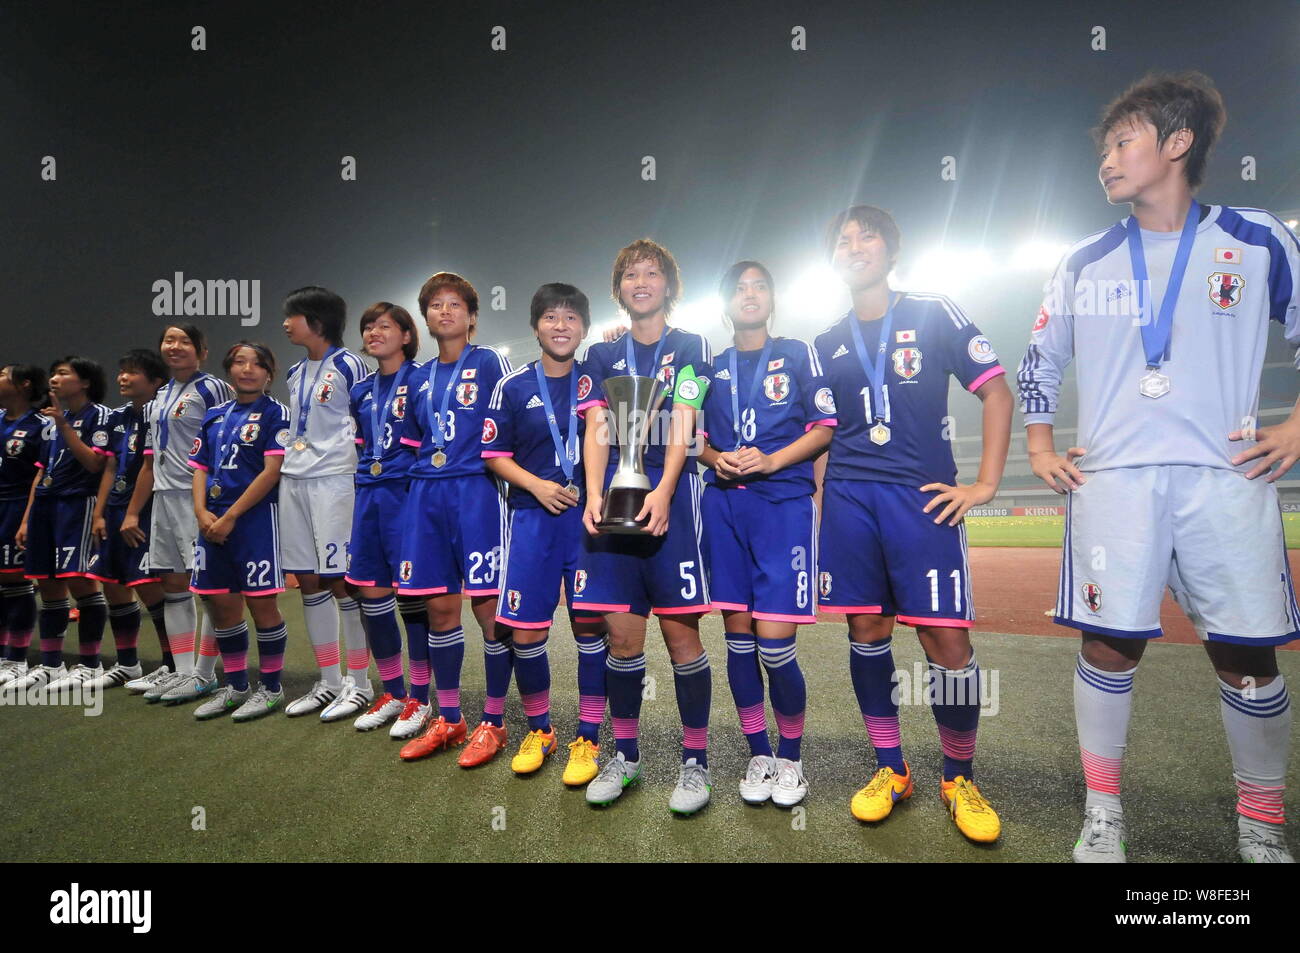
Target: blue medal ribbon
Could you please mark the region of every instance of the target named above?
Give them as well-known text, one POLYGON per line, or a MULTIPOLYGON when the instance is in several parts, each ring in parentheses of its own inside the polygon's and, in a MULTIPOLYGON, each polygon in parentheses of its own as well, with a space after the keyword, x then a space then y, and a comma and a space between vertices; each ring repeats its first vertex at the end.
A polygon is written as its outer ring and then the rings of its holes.
POLYGON ((446 444, 446 440, 443 422, 448 412, 452 393, 459 380, 460 372, 466 359, 475 346, 467 342, 454 366, 440 402, 440 408, 435 416, 433 408, 433 394, 439 362, 433 362, 433 369, 429 377, 429 387, 426 396, 426 401, 429 424, 435 430, 437 435, 434 442, 435 450, 441 452, 446 444))
MULTIPOLYGON (((305 400, 306 370, 306 362, 304 362, 300 376, 298 395, 298 419, 294 437, 302 437, 306 431, 311 405, 311 400, 305 400)), ((343 349, 338 346, 334 346, 329 349, 320 362, 312 382, 311 391, 314 394, 321 375, 326 365, 335 353, 343 349)))
POLYGON ((879 343, 874 365, 869 364, 859 319, 855 312, 851 312, 849 322, 857 354, 872 393, 872 407, 874 421, 883 422, 885 418, 884 382, 885 370, 885 358, 892 329, 894 307, 899 297, 891 292, 887 309, 882 319, 879 343))
POLYGON ((180 385, 175 397, 171 397, 173 385, 177 383, 174 378, 168 382, 166 394, 163 399, 163 408, 159 418, 157 455, 161 456, 166 450, 169 434, 169 421, 171 413, 182 398, 186 389, 209 375, 204 372, 199 371, 190 380, 180 385))
MULTIPOLYGON (((738 349, 733 348, 729 356, 730 392, 733 417, 733 430, 735 437, 735 450, 741 447, 741 406, 739 400, 738 373, 738 349)), ((762 349, 752 377, 745 407, 746 410, 753 405, 759 381, 764 378, 771 350, 772 340, 769 335, 762 349)))
POLYGON ((1147 367, 1157 371, 1162 362, 1168 359, 1174 311, 1190 256, 1200 218, 1200 205, 1193 200, 1187 213, 1167 285, 1157 316, 1153 321, 1151 314, 1151 303, 1145 299, 1144 290, 1149 281, 1140 228, 1135 215, 1130 217, 1127 226, 1127 242, 1143 320, 1141 332, 1147 367))
MULTIPOLYGON (((625 336, 625 346, 627 373, 633 376, 640 376, 633 343, 633 334, 629 331, 625 336)), ((672 329, 666 325, 658 341, 654 354, 651 373, 647 376, 657 378, 662 354, 668 335, 672 329)))
MULTIPOLYGON (((115 483, 124 479, 124 473, 128 465, 129 447, 132 434, 137 432, 142 419, 136 414, 131 418, 130 425, 125 431, 121 447, 116 461, 115 476, 115 483)), ((140 449, 137 444, 136 454, 140 449)), ((135 413, 133 409, 127 413, 135 413)))
POLYGON ((403 363, 396 373, 393 383, 387 394, 381 399, 379 390, 380 374, 376 373, 372 385, 372 403, 371 414, 372 428, 371 432, 372 450, 372 459, 376 462, 381 460, 383 449, 380 439, 380 404, 385 408, 384 415, 387 416, 387 407, 390 399, 399 389, 413 365, 408 361, 403 363))
POLYGON ((547 420, 549 430, 566 482, 572 484, 577 454, 577 372, 576 363, 571 369, 569 376, 569 430, 566 438, 562 441, 557 418, 549 393, 548 383, 542 367, 542 363, 539 359, 534 365, 539 390, 547 420))

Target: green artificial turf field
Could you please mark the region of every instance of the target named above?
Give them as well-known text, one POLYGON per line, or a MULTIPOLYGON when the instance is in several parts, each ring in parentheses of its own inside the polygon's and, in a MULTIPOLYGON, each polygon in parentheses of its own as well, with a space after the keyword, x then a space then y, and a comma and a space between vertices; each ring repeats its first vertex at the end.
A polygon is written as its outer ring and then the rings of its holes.
MULTIPOLYGON (((968 544, 973 547, 986 546, 1029 547, 1061 547, 1064 525, 1064 516, 1009 516, 1005 517, 967 517, 968 544)), ((1287 548, 1300 549, 1300 514, 1288 513, 1282 515, 1287 548)))
MULTIPOLYGON (((666 808, 677 770, 679 733, 670 665, 653 624, 647 652, 654 689, 642 715, 645 779, 609 809, 594 809, 560 783, 565 749, 533 777, 515 778, 508 767, 524 723, 514 689, 506 709, 511 745, 495 762, 474 771, 461 770, 445 752, 421 763, 403 764, 385 730, 361 735, 349 725, 273 716, 256 723, 194 722, 187 707, 159 708, 117 689, 107 695, 98 718, 70 708, 0 707, 5 808, 0 814, 0 861, 618 861, 880 861, 1063 861, 1077 836, 1083 795, 1072 716, 1073 639, 977 633, 976 646, 998 705, 982 719, 977 767, 981 786, 1004 820, 1003 840, 992 848, 970 845, 954 829, 938 799, 939 746, 931 714, 922 703, 902 706, 904 748, 917 774, 916 795, 882 825, 866 827, 849 816, 848 799, 868 779, 869 747, 848 679, 843 625, 829 623, 803 628, 799 644, 810 696, 804 762, 812 789, 801 811, 745 806, 735 790, 748 756, 726 685, 724 642, 718 615, 704 620, 705 641, 713 663, 712 804, 695 818, 676 818, 666 808), (206 830, 194 830, 196 808, 202 808, 206 830)), ((1202 650, 1195 646, 1152 644, 1139 674, 1125 783, 1131 860, 1235 860, 1234 793, 1215 683, 1202 650)), ((568 741, 577 713, 574 645, 565 625, 552 634, 554 719, 564 741, 568 741)), ((291 632, 285 682, 290 697, 309 688, 314 670, 295 594, 282 599, 291 632)), ((465 708, 472 720, 482 704, 482 655, 471 637, 467 646, 465 708)), ((898 630, 896 664, 912 679, 923 656, 909 630, 898 630)), ((1280 653, 1283 673, 1300 679, 1300 653, 1280 653)), ((147 662, 156 660, 156 643, 148 627, 140 640, 147 662)), ((1296 790, 1297 760, 1292 759, 1291 790, 1296 790)))

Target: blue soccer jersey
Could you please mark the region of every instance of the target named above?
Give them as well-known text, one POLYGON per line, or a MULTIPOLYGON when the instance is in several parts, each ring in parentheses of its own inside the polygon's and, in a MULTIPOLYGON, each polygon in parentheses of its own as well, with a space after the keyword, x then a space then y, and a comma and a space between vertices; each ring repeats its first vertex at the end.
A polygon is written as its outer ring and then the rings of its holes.
MULTIPOLYGON (((606 378, 631 374, 658 378, 663 381, 668 392, 660 407, 658 418, 652 425, 644 460, 646 468, 663 469, 664 451, 670 436, 669 422, 677 373, 684 367, 692 366, 696 376, 708 381, 713 370, 711 349, 705 336, 669 327, 659 343, 643 344, 635 341, 629 333, 612 342, 598 342, 589 347, 584 360, 584 371, 591 381, 590 391, 579 396, 579 411, 583 413, 592 406, 607 406, 603 386, 606 378), (634 368, 629 368, 627 357, 629 347, 633 353, 634 368)), ((618 463, 618 444, 610 443, 609 464, 611 468, 618 463)), ((616 438, 619 427, 619 421, 612 421, 611 435, 616 438)), ((689 462, 686 471, 694 471, 689 462)))
POLYGON ((401 442, 407 415, 420 378, 420 364, 406 360, 394 375, 375 374, 351 388, 351 414, 355 425, 358 459, 355 483, 359 486, 407 478, 414 458, 411 448, 401 442))
POLYGON ((948 408, 949 374, 971 393, 995 376, 1005 373, 989 341, 951 300, 938 294, 902 293, 896 296, 888 341, 879 340, 884 318, 862 323, 852 311, 816 338, 814 346, 832 390, 838 421, 829 452, 826 479, 869 480, 919 487, 932 482, 954 483, 957 472, 948 435, 951 428, 948 408), (881 349, 885 353, 882 408, 873 407, 873 389, 858 352, 850 321, 859 322, 866 359, 873 364, 881 349), (890 438, 882 443, 874 442, 869 434, 882 420, 890 438))
MULTIPOLYGON (((78 496, 93 496, 97 493, 100 475, 85 469, 68 447, 54 422, 50 421, 42 432, 42 447, 37 465, 43 469, 42 478, 37 487, 37 496, 73 497, 78 496)), ((78 413, 66 415, 68 422, 84 444, 99 453, 104 453, 110 438, 108 423, 111 410, 102 404, 87 403, 78 413)))
MULTIPOLYGON (((571 478, 576 485, 582 486, 581 449, 585 429, 582 416, 571 417, 571 394, 590 392, 591 382, 581 363, 575 362, 570 375, 558 378, 546 377, 547 391, 553 410, 561 441, 567 448, 573 446, 571 476, 566 478, 548 421, 548 417, 537 379, 538 361, 533 361, 501 379, 492 395, 482 433, 482 454, 484 458, 508 456, 532 475, 565 486, 571 478)), ((542 506, 532 494, 512 486, 507 500, 511 509, 532 508, 542 506)))
MULTIPOLYGON (((211 512, 221 513, 236 501, 263 470, 265 457, 285 454, 285 445, 290 440, 288 408, 270 396, 265 395, 248 404, 231 401, 214 408, 205 418, 191 448, 188 466, 206 473, 207 506, 211 512)), ((261 502, 278 502, 278 483, 261 502)))
MULTIPOLYGON (((731 451, 742 445, 755 447, 769 455, 791 444, 816 425, 837 426, 836 405, 815 350, 805 342, 787 338, 771 338, 768 348, 741 352, 730 346, 714 362, 713 385, 705 396, 702 428, 711 446, 721 451, 731 451)), ((780 500, 812 495, 814 491, 813 466, 811 459, 768 475, 755 475, 737 483, 720 480, 712 469, 706 470, 704 480, 725 489, 742 485, 764 499, 780 500)))
POLYGON ((484 473, 484 465, 481 456, 481 436, 490 398, 497 384, 511 369, 509 361, 493 347, 468 344, 461 361, 445 364, 435 360, 429 362, 413 375, 412 400, 408 402, 402 443, 416 449, 416 458, 410 469, 410 476, 422 478, 448 478, 484 473))
POLYGON ((0 420, 0 502, 26 500, 40 459, 42 432, 50 422, 32 409, 11 421, 7 419, 0 420))
POLYGON ((108 424, 110 439, 106 451, 110 459, 106 465, 113 469, 114 479, 107 500, 108 506, 125 506, 130 502, 143 460, 146 430, 152 402, 148 402, 138 411, 131 403, 113 409, 108 424))

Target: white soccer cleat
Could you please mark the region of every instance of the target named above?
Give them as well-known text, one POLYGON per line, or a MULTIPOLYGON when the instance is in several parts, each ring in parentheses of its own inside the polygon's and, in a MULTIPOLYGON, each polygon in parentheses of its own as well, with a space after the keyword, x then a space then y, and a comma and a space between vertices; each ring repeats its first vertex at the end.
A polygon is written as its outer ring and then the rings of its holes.
POLYGON ((125 687, 131 694, 142 694, 154 687, 163 679, 172 675, 169 666, 163 665, 151 672, 140 677, 127 682, 125 687))
POLYGON ((776 760, 770 756, 754 755, 749 761, 745 775, 739 785, 740 795, 745 802, 751 804, 762 804, 771 798, 776 772, 776 760))
POLYGON ((101 675, 87 683, 88 688, 99 690, 118 687, 142 676, 142 668, 139 664, 132 666, 126 666, 115 664, 101 675))
POLYGON ((28 665, 26 661, 6 661, 5 667, 0 670, 0 686, 21 678, 28 674, 28 665))
POLYGON ((1248 863, 1296 863, 1289 851, 1285 840, 1283 827, 1266 822, 1252 820, 1238 815, 1239 833, 1238 850, 1242 861, 1248 863))
POLYGON ((695 813, 707 805, 710 799, 711 786, 708 769, 699 765, 695 758, 691 758, 681 765, 678 782, 670 798, 669 809, 675 813, 686 815, 695 813))
POLYGON ((187 674, 179 672, 171 672, 157 680, 154 685, 143 693, 144 700, 150 703, 156 703, 160 701, 163 695, 173 688, 179 685, 188 677, 192 677, 194 673, 187 674))
POLYGON ((416 698, 406 698, 404 702, 404 706, 397 719, 390 728, 390 737, 396 740, 409 740, 423 732, 432 716, 432 703, 420 703, 416 698))
POLYGON ((21 693, 43 689, 53 682, 65 678, 69 671, 63 663, 57 666, 38 665, 30 670, 23 676, 6 683, 2 690, 4 698, 14 698, 21 693))
POLYGON ((1097 806, 1087 808, 1083 827, 1079 838, 1073 850, 1073 860, 1077 863, 1126 863, 1126 844, 1124 840, 1124 826, 1122 813, 1097 806))
POLYGON ((332 687, 318 679, 308 693, 296 699, 285 708, 285 713, 290 717, 296 717, 314 713, 323 709, 336 699, 342 690, 342 686, 332 687))
POLYGON ((242 706, 252 694, 251 689, 238 690, 227 685, 220 688, 194 710, 194 716, 196 720, 207 720, 219 717, 233 712, 242 706))
POLYGON ((607 806, 619 798, 627 787, 639 780, 641 773, 641 761, 628 762, 622 752, 616 751, 614 757, 607 761, 595 778, 587 786, 585 796, 587 802, 594 805, 607 806))
POLYGON ((374 692, 368 681, 364 687, 358 686, 352 677, 348 676, 344 681, 344 686, 337 698, 323 709, 320 716, 321 722, 332 722, 352 717, 365 712, 374 701, 374 692))
POLYGON ((396 698, 389 693, 384 693, 375 700, 370 708, 354 722, 355 730, 364 732, 377 729, 400 716, 405 707, 405 699, 396 698))
POLYGON ((774 804, 783 807, 792 807, 800 803, 808 793, 808 783, 802 769, 802 762, 781 758, 776 758, 776 775, 771 792, 771 798, 774 804))
POLYGON ((65 692, 69 693, 82 688, 102 677, 105 673, 101 664, 93 669, 79 662, 68 670, 64 676, 49 683, 46 687, 47 695, 53 696, 65 692))
POLYGON ((160 697, 160 701, 168 705, 174 705, 194 700, 211 694, 218 689, 219 683, 215 676, 205 677, 197 672, 178 677, 160 697))
POLYGON ((285 696, 282 689, 272 692, 263 685, 259 685, 252 695, 232 714, 232 721, 241 723, 261 718, 283 708, 285 696))

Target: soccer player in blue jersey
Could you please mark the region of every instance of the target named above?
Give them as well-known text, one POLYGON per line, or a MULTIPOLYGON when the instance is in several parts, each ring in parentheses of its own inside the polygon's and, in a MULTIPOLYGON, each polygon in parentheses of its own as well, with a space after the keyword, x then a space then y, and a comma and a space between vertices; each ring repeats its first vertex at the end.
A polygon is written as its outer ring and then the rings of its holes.
POLYGON ((360 357, 342 346, 347 307, 339 295, 315 285, 293 290, 285 299, 283 327, 290 342, 305 349, 306 357, 293 365, 287 376, 293 436, 287 447, 282 470, 283 568, 297 577, 307 631, 321 675, 309 692, 288 704, 286 714, 293 717, 317 713, 323 722, 342 720, 364 711, 375 701, 369 678, 369 654, 360 608, 345 580, 347 547, 352 525, 357 457, 350 389, 371 373, 360 357), (340 626, 347 651, 347 676, 342 674, 339 650, 340 626))
POLYGON ((574 611, 604 613, 610 634, 607 689, 616 750, 587 788, 586 797, 591 804, 608 805, 641 776, 642 766, 638 740, 647 620, 655 613, 673 663, 676 694, 683 727, 682 762, 669 807, 676 813, 691 814, 708 804, 710 789, 707 756, 708 719, 711 696, 711 670, 699 634, 699 617, 711 607, 701 547, 700 478, 687 448, 694 445, 696 416, 709 386, 711 351, 705 337, 668 326, 667 320, 682 291, 677 261, 664 246, 644 238, 621 249, 614 264, 610 293, 631 320, 631 330, 616 341, 592 344, 583 365, 592 382, 590 392, 579 400, 579 411, 587 415, 583 454, 587 500, 582 521, 592 538, 584 549, 575 580, 574 611), (643 463, 652 488, 636 518, 646 527, 643 535, 597 535, 607 489, 621 449, 616 443, 631 422, 611 419, 602 385, 607 378, 628 375, 658 378, 667 394, 652 425, 643 463))
POLYGON ((38 474, 42 433, 48 422, 37 412, 45 403, 48 390, 47 374, 40 368, 32 365, 12 364, 0 368, 0 405, 4 415, 0 425, 0 639, 4 647, 4 658, 0 663, 0 685, 28 674, 28 651, 37 620, 37 606, 33 582, 24 576, 24 552, 15 538, 26 510, 32 485, 38 474))
POLYGON ((429 710, 428 626, 424 600, 417 596, 394 597, 399 571, 403 508, 409 486, 409 472, 415 453, 400 441, 418 381, 419 332, 407 309, 388 302, 377 302, 366 309, 359 322, 366 353, 378 361, 378 372, 351 387, 351 411, 357 434, 358 462, 353 523, 349 544, 347 582, 358 588, 367 635, 385 690, 354 724, 359 731, 373 730, 395 720, 389 736, 407 741, 422 729, 429 710), (402 667, 402 639, 397 620, 399 609, 408 633, 411 692, 407 696, 402 667))
POLYGON ((176 703, 204 696, 216 690, 215 665, 219 656, 209 610, 205 611, 200 627, 194 595, 189 590, 197 528, 191 497, 192 472, 188 466, 188 452, 208 411, 234 396, 227 383, 201 369, 208 351, 203 331, 193 324, 165 325, 159 336, 159 352, 172 378, 156 397, 148 414, 143 463, 119 531, 128 545, 149 545, 149 571, 160 578, 164 591, 163 618, 173 661, 126 684, 127 691, 143 694, 146 701, 176 703), (139 515, 149 505, 149 524, 141 526, 139 515), (196 632, 200 648, 195 660, 196 632))
MULTIPOLYGON (((459 275, 441 272, 429 277, 419 293, 419 305, 439 354, 416 374, 402 442, 415 449, 416 458, 410 468, 411 484, 402 513, 403 535, 398 573, 398 593, 426 598, 429 622, 429 660, 437 693, 438 716, 427 711, 428 727, 399 751, 404 760, 418 759, 465 742, 469 731, 460 706, 460 682, 464 653, 464 633, 461 623, 462 595, 468 596, 482 634, 489 678, 500 649, 495 620, 505 507, 503 485, 487 472, 480 454, 483 422, 493 389, 511 368, 505 357, 493 348, 470 343, 478 324, 478 296, 472 285, 459 275)), ((486 761, 505 746, 505 730, 498 717, 486 712, 459 761, 464 767, 486 761)))
MULTIPOLYGON (((160 580, 148 567, 149 546, 147 537, 130 543, 121 534, 121 526, 130 509, 136 481, 142 466, 150 403, 168 379, 167 369, 157 351, 134 348, 119 360, 118 390, 129 402, 113 410, 108 422, 110 440, 103 452, 108 459, 100 478, 91 530, 99 546, 91 558, 91 577, 102 582, 108 606, 108 619, 117 651, 116 663, 89 685, 95 688, 112 688, 142 676, 137 647, 141 618, 141 602, 147 608, 162 646, 164 666, 173 667, 163 618, 164 598, 160 580)), ((147 498, 143 510, 134 514, 141 528, 150 525, 150 507, 147 498)))
POLYGON ((283 590, 277 506, 279 476, 286 445, 292 440, 289 409, 266 393, 277 369, 274 356, 264 344, 240 340, 229 350, 222 364, 235 390, 235 399, 213 409, 206 416, 190 450, 189 464, 193 469, 192 499, 200 534, 196 547, 192 589, 209 600, 227 684, 195 710, 195 719, 206 720, 231 712, 233 721, 251 721, 283 708, 284 694, 280 684, 287 634, 276 598, 283 590), (248 628, 243 617, 246 604, 256 628, 261 683, 254 692, 247 675, 248 628))
POLYGON ((834 395, 838 416, 825 470, 818 578, 821 611, 845 613, 849 624, 851 681, 879 764, 875 776, 851 801, 852 814, 862 821, 879 821, 914 790, 912 774, 902 755, 891 636, 895 621, 914 627, 929 662, 931 704, 944 754, 940 795, 962 834, 979 843, 997 839, 1001 821, 973 781, 973 760, 980 709, 979 673, 968 633, 974 619, 963 517, 968 508, 991 500, 1001 479, 1009 442, 1012 398, 991 343, 951 300, 941 295, 891 291, 887 278, 899 255, 900 233, 891 215, 875 207, 859 205, 838 214, 828 230, 827 252, 852 296, 853 310, 816 338, 815 347, 834 395), (960 486, 950 443, 949 376, 983 402, 983 452, 976 482, 960 486))
POLYGON ((1109 203, 1132 207, 1128 218, 1077 243, 1064 255, 1036 321, 1018 374, 1032 469, 1050 488, 1068 493, 1065 541, 1056 621, 1083 634, 1074 680, 1075 714, 1087 793, 1084 824, 1073 853, 1076 862, 1124 862, 1126 850, 1120 788, 1135 670, 1149 639, 1161 635, 1159 609, 1166 585, 1194 624, 1217 674, 1220 706, 1237 788, 1238 850, 1246 862, 1293 862, 1284 837, 1283 803, 1292 718, 1287 688, 1276 664, 1276 646, 1300 638, 1300 617, 1288 564, 1275 484, 1300 458, 1300 412, 1273 426, 1257 426, 1261 374, 1270 321, 1277 321, 1290 345, 1300 345, 1300 246, 1294 233, 1266 210, 1200 204, 1194 197, 1205 176, 1207 156, 1227 120, 1222 100, 1209 78, 1197 73, 1148 75, 1106 106, 1096 133, 1100 148, 1099 177, 1109 203), (1054 426, 1062 377, 1071 360, 1077 368, 1078 445, 1056 454, 1054 426))
POLYGON ((834 399, 815 351, 806 342, 770 335, 768 325, 774 310, 775 287, 770 272, 757 261, 740 261, 729 269, 718 287, 734 335, 733 344, 715 359, 714 385, 707 394, 702 416, 709 443, 700 456, 707 467, 703 509, 711 604, 722 612, 726 632, 728 681, 752 756, 739 789, 745 801, 793 806, 803 800, 809 788, 800 757, 807 692, 795 649, 797 626, 815 623, 816 520, 812 459, 829 447, 837 421, 834 399), (767 732, 762 671, 766 670, 780 741, 774 758, 767 732))
MULTIPOLYGON (((591 326, 588 297, 571 284, 551 283, 538 288, 530 305, 530 323, 541 349, 541 357, 503 377, 494 391, 482 431, 483 455, 491 472, 511 485, 504 563, 496 620, 511 632, 503 643, 512 654, 514 670, 529 729, 511 767, 518 775, 536 772, 558 744, 550 718, 550 673, 546 647, 562 585, 569 601, 571 623, 578 646, 579 719, 562 783, 572 786, 588 784, 597 774, 599 730, 604 717, 607 639, 600 614, 575 615, 572 608, 578 562, 586 534, 582 526, 580 459, 583 425, 577 406, 590 393, 591 379, 573 357, 591 326)), ((500 716, 510 676, 510 661, 489 659, 489 681, 485 708, 500 716)))
POLYGON ((106 384, 101 366, 85 358, 72 356, 56 361, 50 368, 49 391, 50 405, 41 411, 46 420, 38 462, 39 473, 32 483, 27 509, 16 535, 16 543, 25 548, 25 577, 36 580, 42 602, 40 614, 41 665, 5 686, 14 692, 43 687, 53 691, 62 684, 85 683, 101 675, 100 646, 108 609, 99 583, 89 576, 95 494, 106 457, 96 451, 107 446, 109 409, 101 404, 106 384), (62 663, 62 647, 70 613, 69 594, 77 601, 80 660, 70 671, 62 663))

